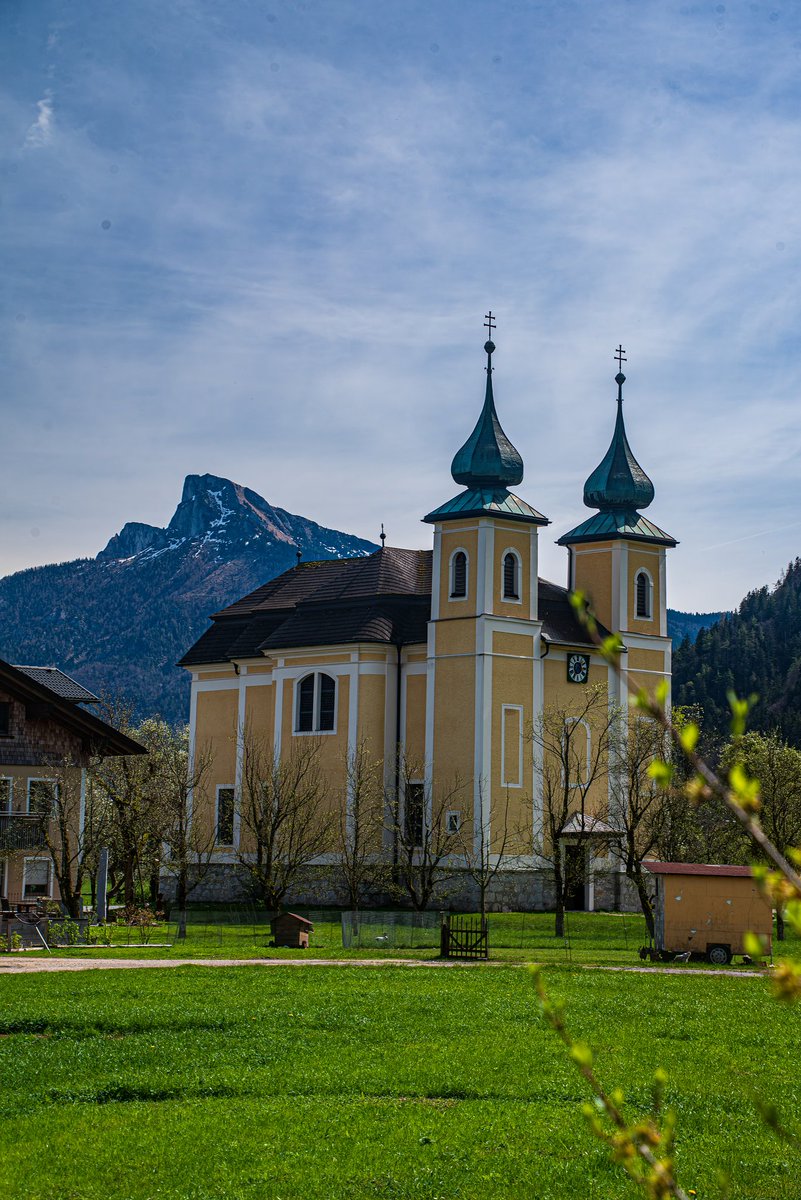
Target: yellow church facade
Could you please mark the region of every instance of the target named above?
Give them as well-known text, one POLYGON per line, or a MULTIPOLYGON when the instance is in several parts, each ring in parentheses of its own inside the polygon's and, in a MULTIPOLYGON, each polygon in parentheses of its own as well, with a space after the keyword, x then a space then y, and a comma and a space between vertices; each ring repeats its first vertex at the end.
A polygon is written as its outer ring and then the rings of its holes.
MULTIPOLYGON (((558 540, 568 555, 564 587, 539 576, 539 540, 549 520, 512 491, 523 479, 523 461, 499 424, 493 392, 493 342, 486 342, 486 393, 477 425, 452 462, 452 476, 462 491, 423 517, 433 530, 431 550, 384 547, 362 558, 301 563, 221 612, 181 662, 191 673, 191 741, 209 766, 193 800, 193 819, 213 835, 212 864, 195 895, 219 899, 236 896, 244 885, 242 864, 253 851, 242 812, 247 737, 257 736, 279 762, 312 738, 327 785, 332 830, 353 803, 352 762, 359 751, 372 757, 383 779, 385 816, 374 854, 398 863, 398 830, 431 820, 440 796, 445 807, 438 817, 448 837, 448 882, 431 903, 470 905, 475 898, 467 860, 497 855, 489 900, 497 907, 551 907, 555 856, 581 862, 580 876, 567 901, 572 908, 613 907, 624 890, 611 848, 621 800, 611 760, 596 771, 596 731, 588 712, 615 713, 625 725, 628 680, 650 688, 670 677, 671 642, 667 635, 666 551, 677 543, 639 512, 653 500, 653 487, 628 446, 622 414, 622 374, 618 375, 617 419, 609 451, 585 484, 585 503, 597 512, 558 540), (606 663, 569 603, 573 588, 585 592, 602 630, 620 632, 625 648, 619 677, 606 663), (554 722, 562 723, 578 746, 575 786, 567 779, 559 828, 554 828, 551 791, 566 780, 547 758, 560 743, 554 722)), ((334 847, 323 847, 287 899, 311 904, 342 901, 334 847)))

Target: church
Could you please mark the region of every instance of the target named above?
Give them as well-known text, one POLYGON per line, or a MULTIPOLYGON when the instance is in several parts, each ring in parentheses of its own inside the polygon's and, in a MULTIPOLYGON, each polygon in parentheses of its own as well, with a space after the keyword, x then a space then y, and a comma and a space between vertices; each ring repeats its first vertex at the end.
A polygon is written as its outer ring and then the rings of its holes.
MULTIPOLYGON (((621 891, 620 871, 609 845, 616 839, 611 751, 595 742, 592 712, 615 708, 626 722, 627 681, 651 689, 665 679, 670 685, 671 642, 667 635, 666 552, 676 541, 642 514, 654 499, 654 487, 632 453, 623 423, 623 372, 617 374, 616 418, 610 446, 584 486, 584 504, 594 513, 557 539, 566 550, 566 586, 546 581, 538 573, 538 540, 550 521, 514 490, 523 481, 523 460, 499 423, 493 388, 492 339, 483 346, 486 356, 485 396, 477 423, 450 466, 458 492, 422 517, 432 528, 432 549, 410 550, 385 546, 366 557, 299 564, 213 616, 211 624, 179 664, 191 672, 191 744, 208 755, 208 769, 193 799, 195 819, 213 841, 210 865, 193 898, 233 898, 242 891, 242 864, 253 848, 240 818, 245 731, 256 731, 279 761, 313 737, 331 799, 333 823, 353 802, 349 764, 360 748, 381 766, 388 814, 375 853, 398 861, 398 830, 426 829, 439 795, 447 809, 436 817, 453 841, 448 849, 454 875, 475 850, 496 854, 493 905, 518 909, 552 907, 554 865, 568 857, 579 874, 567 899, 569 908, 616 907, 621 891), (625 647, 621 675, 615 675, 580 622, 569 600, 571 590, 582 590, 602 630, 619 633, 625 647), (570 734, 577 749, 576 780, 564 761, 555 774, 549 759, 570 734), (545 817, 554 778, 569 809, 557 829, 545 817)), ((316 883, 287 895, 306 904, 342 901, 336 885, 336 856, 330 850, 316 856, 316 883)), ((472 906, 466 872, 462 906, 472 906)))

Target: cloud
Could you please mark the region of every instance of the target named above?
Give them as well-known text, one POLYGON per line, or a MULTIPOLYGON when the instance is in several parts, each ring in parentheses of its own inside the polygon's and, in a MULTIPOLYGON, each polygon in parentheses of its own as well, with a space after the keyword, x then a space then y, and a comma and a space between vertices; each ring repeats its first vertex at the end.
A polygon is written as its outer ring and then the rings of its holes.
POLYGON ((29 128, 26 135, 26 146, 40 147, 49 143, 52 137, 53 113, 52 93, 48 90, 42 99, 37 102, 38 115, 36 120, 29 128))
POLYGON ((292 510, 373 538, 383 518, 395 544, 428 544, 419 516, 457 490, 449 475, 450 458, 472 428, 483 395, 482 317, 489 306, 498 314, 495 390, 501 421, 527 462, 522 494, 554 520, 542 554, 546 575, 562 578, 565 555, 546 544, 582 518, 582 484, 609 444, 614 416, 613 351, 620 339, 629 352, 625 413, 632 446, 657 487, 652 517, 683 542, 675 556, 673 601, 690 608, 732 605, 748 587, 775 576, 795 551, 792 511, 798 478, 801 300, 794 287, 801 267, 801 133, 797 52, 755 17, 707 20, 703 13, 610 3, 596 24, 595 5, 575 2, 540 15, 502 4, 490 37, 469 0, 435 11, 414 3, 389 24, 356 3, 319 8, 314 22, 282 5, 277 21, 192 0, 163 22, 146 1, 121 11, 122 29, 77 20, 59 32, 58 138, 48 91, 25 138, 33 82, 8 88, 7 103, 28 146, 51 145, 48 155, 26 155, 8 190, 5 239, 18 299, 5 328, 14 408, 9 486, 37 493, 48 514, 20 522, 14 564, 95 551, 127 518, 166 522, 187 471, 226 473, 292 510), (34 522, 43 532, 32 549, 28 530, 34 522))

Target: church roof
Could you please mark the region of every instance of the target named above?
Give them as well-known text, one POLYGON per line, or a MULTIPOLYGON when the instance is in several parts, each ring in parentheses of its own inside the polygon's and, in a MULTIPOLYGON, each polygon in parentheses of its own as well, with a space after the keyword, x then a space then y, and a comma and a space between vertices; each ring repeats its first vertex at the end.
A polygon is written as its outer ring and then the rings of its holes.
MULTIPOLYGON (((492 356, 495 350, 495 344, 489 339, 484 346, 487 357, 485 399, 478 420, 470 436, 454 457, 451 468, 453 480, 468 489, 447 501, 426 515, 423 520, 431 523, 444 520, 478 516, 493 516, 542 525, 550 523, 545 517, 526 502, 509 491, 510 487, 521 483, 524 473, 523 459, 501 428, 495 407, 492 380, 492 356)), ((488 315, 489 329, 493 328, 492 313, 488 315)))
POLYGON ((471 489, 461 493, 425 516, 422 520, 429 522, 473 516, 488 515, 543 525, 550 524, 549 520, 523 500, 504 488, 492 488, 486 487, 471 489))
POLYGON ((565 545, 579 541, 585 542, 611 540, 615 538, 624 538, 628 540, 643 540, 672 547, 677 544, 675 539, 639 513, 616 510, 597 513, 558 539, 557 545, 565 545))
POLYGON ((603 459, 586 480, 584 488, 584 502, 587 507, 596 508, 599 512, 558 539, 560 545, 625 538, 670 546, 676 546, 676 540, 641 515, 639 510, 651 505, 655 494, 653 484, 634 456, 628 441, 624 424, 622 387, 626 377, 620 370, 615 378, 618 388, 616 420, 611 443, 603 459))
MULTIPOLYGON (((212 623, 179 662, 183 666, 228 662, 256 657, 273 649, 363 643, 414 645, 426 644, 431 602, 432 551, 384 547, 368 557, 301 563, 213 616, 212 623)), ((539 607, 545 641, 571 645, 591 645, 591 639, 576 617, 566 589, 544 580, 539 580, 539 607)))
POLYGON ((492 382, 492 354, 495 349, 494 343, 489 339, 484 346, 487 356, 487 376, 484 405, 477 422, 470 436, 454 457, 450 471, 455 481, 470 488, 481 488, 486 487, 503 488, 521 483, 524 473, 523 460, 502 429, 495 409, 492 382))

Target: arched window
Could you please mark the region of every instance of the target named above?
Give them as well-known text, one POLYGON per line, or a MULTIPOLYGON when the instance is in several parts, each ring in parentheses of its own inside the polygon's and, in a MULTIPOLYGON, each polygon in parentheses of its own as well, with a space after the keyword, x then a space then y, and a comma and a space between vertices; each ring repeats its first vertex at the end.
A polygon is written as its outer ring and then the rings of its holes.
POLYGON ((450 598, 464 598, 467 594, 467 554, 460 550, 454 553, 451 560, 450 598))
POLYGON ((336 682, 332 677, 324 673, 316 672, 303 677, 297 688, 296 711, 296 732, 332 732, 335 727, 336 682))
POLYGON ((647 571, 641 570, 636 574, 635 587, 635 615, 639 618, 650 619, 652 615, 652 584, 647 571))
POLYGON ((507 552, 504 557, 503 562, 503 599, 517 600, 520 598, 519 591, 519 583, 520 565, 517 555, 512 552, 507 552))

